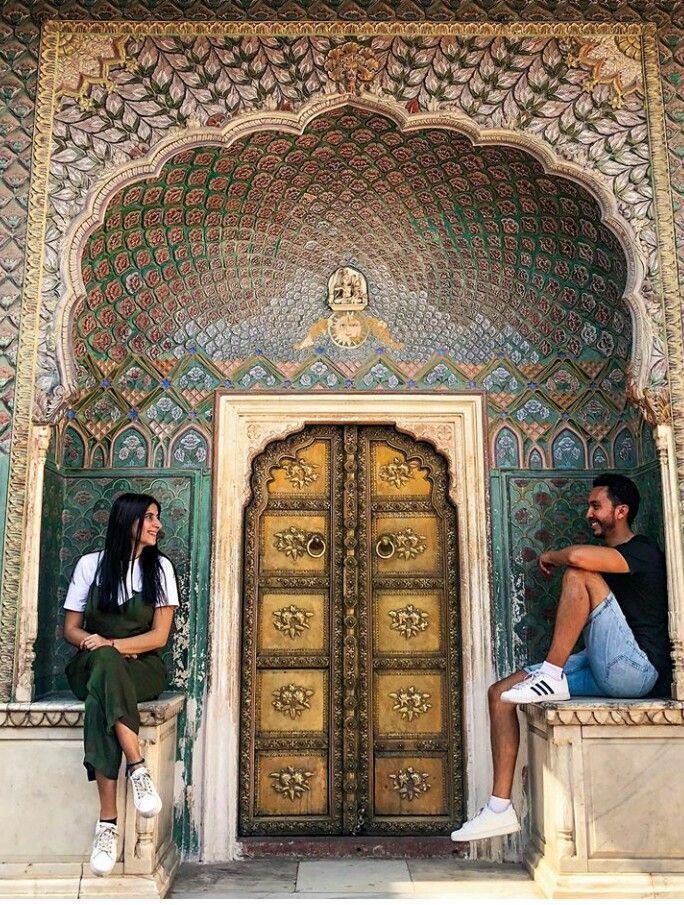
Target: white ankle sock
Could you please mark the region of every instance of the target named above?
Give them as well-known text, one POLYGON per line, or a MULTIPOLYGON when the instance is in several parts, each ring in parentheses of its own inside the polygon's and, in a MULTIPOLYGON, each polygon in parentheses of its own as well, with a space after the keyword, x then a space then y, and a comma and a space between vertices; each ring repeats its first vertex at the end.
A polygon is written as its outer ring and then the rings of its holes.
POLYGON ((561 679, 563 675, 563 668, 550 663, 545 660, 540 668, 541 673, 557 680, 561 679))
POLYGON ((487 807, 495 813, 502 813, 507 810, 511 803, 511 799, 502 798, 492 795, 489 800, 487 807))

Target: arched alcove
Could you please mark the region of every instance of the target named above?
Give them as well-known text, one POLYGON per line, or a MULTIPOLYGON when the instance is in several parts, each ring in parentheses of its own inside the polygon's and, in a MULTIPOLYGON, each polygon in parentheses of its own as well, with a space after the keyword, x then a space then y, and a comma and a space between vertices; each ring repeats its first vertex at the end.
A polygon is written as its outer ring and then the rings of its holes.
MULTIPOLYGON (((490 461, 500 492, 492 493, 495 559, 495 652, 501 669, 537 652, 554 591, 527 577, 536 554, 549 542, 558 517, 569 519, 563 539, 575 538, 582 522, 566 515, 579 506, 590 476, 577 477, 598 442, 606 449, 624 417, 635 418, 626 400, 625 375, 646 328, 636 301, 639 261, 601 192, 552 169, 551 160, 517 143, 475 141, 443 116, 409 121, 379 103, 337 101, 304 115, 241 123, 226 142, 216 133, 171 145, 99 193, 88 216, 74 229, 78 275, 70 281, 79 291, 62 310, 61 363, 67 379, 79 385, 69 418, 104 460, 89 462, 107 479, 104 452, 139 434, 150 438, 143 478, 165 485, 181 482, 185 495, 172 511, 189 540, 188 584, 198 588, 196 632, 204 639, 209 565, 205 541, 210 518, 210 464, 215 394, 224 387, 246 393, 337 392, 481 392, 485 397, 490 461), (360 342, 336 343, 326 289, 331 275, 344 266, 356 269, 368 281, 367 332, 360 342), (582 448, 581 461, 560 460, 560 442, 574 437, 582 448)), ((62 546, 74 552, 73 531, 67 527, 62 546)), ((72 561, 65 555, 60 562, 64 577, 72 561)), ((188 639, 187 621, 180 626, 179 638, 188 639)), ((197 675, 205 675, 202 645, 197 675)), ((179 654, 181 682, 186 668, 179 654)))

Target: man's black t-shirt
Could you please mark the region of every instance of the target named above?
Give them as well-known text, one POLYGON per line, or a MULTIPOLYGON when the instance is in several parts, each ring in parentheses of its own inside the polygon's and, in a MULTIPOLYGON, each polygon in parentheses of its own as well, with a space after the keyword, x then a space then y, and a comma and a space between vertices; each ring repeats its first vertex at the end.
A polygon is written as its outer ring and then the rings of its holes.
POLYGON ((668 629, 667 591, 665 557, 659 547, 644 535, 636 535, 628 541, 613 548, 623 556, 629 567, 629 573, 603 573, 604 578, 619 604, 639 646, 660 674, 651 695, 669 697, 671 693, 672 670, 668 629))

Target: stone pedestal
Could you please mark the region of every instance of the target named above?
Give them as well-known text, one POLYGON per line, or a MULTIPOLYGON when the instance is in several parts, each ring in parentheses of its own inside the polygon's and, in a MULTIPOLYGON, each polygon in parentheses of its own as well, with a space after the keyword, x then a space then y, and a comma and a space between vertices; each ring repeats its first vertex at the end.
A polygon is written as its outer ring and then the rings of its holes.
POLYGON ((528 731, 530 833, 525 859, 529 872, 549 897, 614 896, 684 896, 684 702, 574 699, 568 702, 524 707, 528 731))
POLYGON ((71 697, 45 702, 0 704, 0 786, 2 790, 2 819, 0 823, 0 897, 164 897, 180 861, 172 835, 177 716, 184 704, 182 695, 167 693, 156 701, 141 704, 141 744, 146 761, 164 804, 159 816, 147 820, 136 813, 122 770, 119 779, 118 800, 120 843, 119 861, 108 878, 94 877, 88 865, 95 822, 98 816, 98 797, 95 783, 88 783, 84 769, 82 735, 84 705, 71 697))

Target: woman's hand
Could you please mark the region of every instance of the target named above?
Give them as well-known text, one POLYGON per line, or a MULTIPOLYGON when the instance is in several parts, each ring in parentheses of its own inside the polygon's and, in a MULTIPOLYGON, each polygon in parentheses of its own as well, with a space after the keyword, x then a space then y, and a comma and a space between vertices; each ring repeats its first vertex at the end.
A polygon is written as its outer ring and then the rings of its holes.
POLYGON ((104 638, 98 634, 92 634, 83 639, 80 645, 80 649, 92 651, 104 646, 113 646, 112 640, 104 638))

